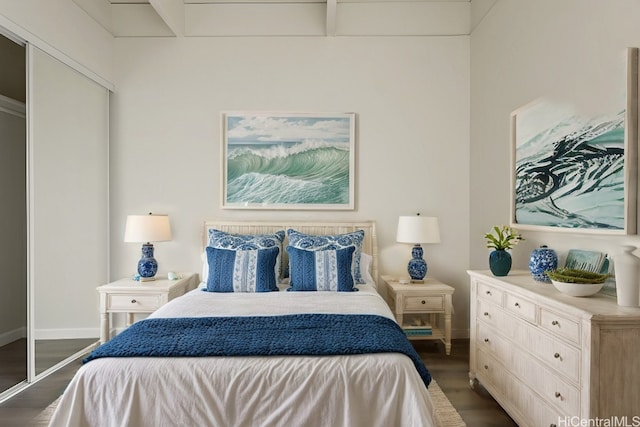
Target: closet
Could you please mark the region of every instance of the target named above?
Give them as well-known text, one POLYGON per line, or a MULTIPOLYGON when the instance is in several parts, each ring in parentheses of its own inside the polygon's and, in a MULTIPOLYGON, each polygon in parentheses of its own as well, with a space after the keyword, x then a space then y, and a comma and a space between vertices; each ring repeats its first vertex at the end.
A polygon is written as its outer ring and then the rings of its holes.
MULTIPOLYGON (((23 322, 18 326, 8 324, 3 312, 0 316, 0 338, 10 330, 8 340, 18 335, 24 350, 11 356, 18 366, 23 363, 24 374, 15 385, 5 384, 0 389, 0 402, 34 381, 69 362, 96 343, 99 335, 99 322, 96 286, 108 282, 108 126, 109 90, 53 55, 15 37, 9 37, 24 51, 26 89, 23 124, 14 126, 22 131, 22 142, 15 142, 11 152, 13 169, 11 179, 3 175, 0 187, 3 192, 12 192, 11 203, 3 203, 2 215, 3 237, 0 241, 0 254, 13 256, 15 260, 2 266, 1 295, 10 294, 16 298, 9 303, 18 313, 15 317, 23 322), (13 273, 8 281, 5 268, 13 273), (5 233, 11 234, 12 240, 4 239, 5 233)), ((9 127, 2 125, 0 131, 1 149, 9 153, 8 140, 20 140, 20 136, 9 137, 9 127)), ((6 366, 2 349, 0 340, 0 366, 6 366)))
POLYGON ((26 57, 25 47, 3 36, 0 36, 0 55, 3 65, 0 69, 0 198, 2 205, 0 213, 0 270, 2 277, 0 284, 0 393, 26 380, 27 376, 27 234, 26 187, 26 79, 25 75, 26 57))

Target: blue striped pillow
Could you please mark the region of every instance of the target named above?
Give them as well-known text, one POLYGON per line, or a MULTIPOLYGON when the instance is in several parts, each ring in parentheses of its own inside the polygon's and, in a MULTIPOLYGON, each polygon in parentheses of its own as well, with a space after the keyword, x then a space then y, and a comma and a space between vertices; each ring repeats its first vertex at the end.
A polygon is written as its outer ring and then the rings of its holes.
POLYGON ((235 250, 207 247, 206 249, 209 268, 206 290, 212 292, 263 292, 278 291, 274 267, 279 253, 279 247, 274 247, 265 249, 243 250, 235 250))
POLYGON ((280 230, 270 234, 243 235, 239 234, 233 234, 215 229, 208 229, 208 246, 218 248, 238 250, 244 250, 261 249, 273 247, 278 247, 280 250, 276 261, 275 270, 277 278, 280 279, 284 276, 283 267, 283 261, 281 255, 283 248, 283 243, 285 236, 284 230, 280 230))
POLYGON ((311 235, 299 232, 293 229, 288 229, 287 234, 289 241, 289 245, 299 249, 312 250, 335 250, 350 247, 355 248, 353 261, 351 266, 353 278, 355 283, 365 283, 361 271, 361 260, 362 246, 364 238, 364 230, 359 230, 352 232, 342 234, 330 235, 311 235))
POLYGON ((347 292, 357 290, 354 286, 354 282, 351 267, 355 248, 351 246, 346 248, 333 250, 306 250, 288 246, 287 251, 289 256, 290 276, 290 290, 297 291, 332 291, 347 292))

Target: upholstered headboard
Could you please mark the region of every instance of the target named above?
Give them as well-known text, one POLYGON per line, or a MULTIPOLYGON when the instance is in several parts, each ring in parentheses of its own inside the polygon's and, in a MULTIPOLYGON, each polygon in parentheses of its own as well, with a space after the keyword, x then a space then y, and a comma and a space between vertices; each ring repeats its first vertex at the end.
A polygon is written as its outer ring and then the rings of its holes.
MULTIPOLYGON (((269 221, 211 220, 207 220, 205 224, 203 239, 203 246, 207 245, 208 241, 209 229, 215 229, 226 232, 236 234, 261 234, 272 233, 279 230, 283 230, 294 229, 302 233, 316 235, 326 235, 341 234, 351 232, 358 230, 363 230, 365 234, 363 242, 362 251, 372 256, 371 275, 377 284, 378 278, 378 254, 376 230, 374 221, 336 222, 269 221)), ((285 238, 285 248, 287 244, 286 237, 285 238)), ((286 251, 284 254, 286 261, 286 251)))

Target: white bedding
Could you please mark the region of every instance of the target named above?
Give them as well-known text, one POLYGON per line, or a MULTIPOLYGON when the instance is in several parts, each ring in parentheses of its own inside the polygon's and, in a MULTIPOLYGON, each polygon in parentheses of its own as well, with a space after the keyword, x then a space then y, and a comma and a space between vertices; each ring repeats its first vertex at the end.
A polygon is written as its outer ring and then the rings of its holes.
MULTIPOLYGON (((52 418, 51 426, 362 426, 436 426, 430 395, 409 357, 394 353, 343 356, 297 356, 170 358, 105 358, 92 361, 81 367, 67 388, 52 418)), ((393 318, 388 306, 371 285, 359 285, 360 291, 349 293, 323 292, 280 292, 248 294, 218 294, 195 290, 164 305, 151 317, 272 315, 296 313, 343 313, 376 314, 393 318)))

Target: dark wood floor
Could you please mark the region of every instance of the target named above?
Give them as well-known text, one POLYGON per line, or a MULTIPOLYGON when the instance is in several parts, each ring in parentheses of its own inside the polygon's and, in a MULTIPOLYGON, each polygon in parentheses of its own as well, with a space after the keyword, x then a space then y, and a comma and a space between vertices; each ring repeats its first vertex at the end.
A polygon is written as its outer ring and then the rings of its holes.
POLYGON ((19 339, 0 347, 0 391, 5 390, 27 379, 27 344, 26 339, 19 339))
POLYGON ((443 344, 432 341, 411 341, 435 380, 469 427, 518 427, 515 423, 480 384, 471 389, 469 385, 469 340, 453 340, 451 355, 446 357, 443 344))
MULTIPOLYGON (((470 388, 468 376, 469 340, 454 340, 451 356, 445 356, 443 344, 430 341, 413 341, 415 347, 429 369, 432 375, 469 427, 518 427, 482 387, 470 388)), ((32 419, 57 398, 61 394, 81 363, 76 361, 56 372, 41 380, 12 398, 0 405, 0 426, 32 426, 32 419)))

